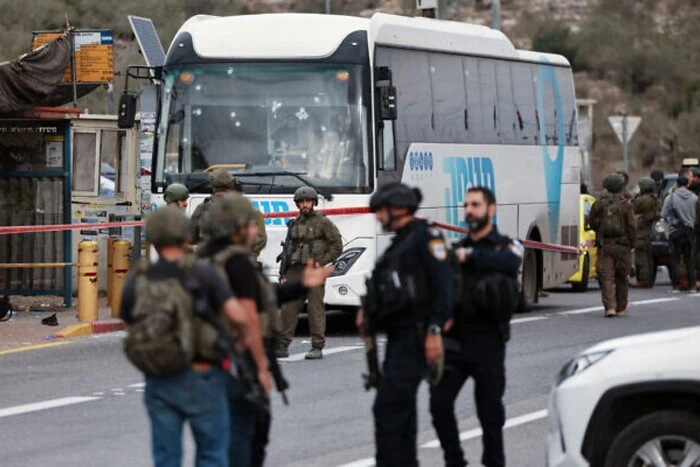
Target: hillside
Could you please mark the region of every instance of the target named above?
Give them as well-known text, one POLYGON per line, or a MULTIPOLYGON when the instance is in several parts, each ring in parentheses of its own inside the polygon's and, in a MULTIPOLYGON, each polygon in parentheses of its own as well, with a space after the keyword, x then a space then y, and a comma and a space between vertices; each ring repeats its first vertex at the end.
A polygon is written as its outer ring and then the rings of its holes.
MULTIPOLYGON (((577 97, 597 100, 594 119, 593 159, 597 182, 606 173, 621 166, 621 148, 607 122, 607 116, 623 111, 644 117, 642 125, 632 140, 630 154, 633 177, 648 173, 651 168, 674 169, 686 153, 700 154, 700 60, 700 37, 696 33, 700 24, 700 0, 502 0, 502 28, 518 47, 561 53, 569 58, 575 69, 577 97)), ((67 16, 72 24, 80 28, 109 27, 115 31, 116 69, 123 72, 127 64, 141 63, 141 59, 133 41, 126 17, 130 13, 154 19, 164 45, 168 43, 186 18, 199 13, 230 15, 285 11, 322 12, 326 2, 321 0, 98 0, 0 0, 0 60, 9 60, 28 50, 32 30, 60 28, 67 16)), ((415 0, 331 0, 332 13, 367 16, 376 11, 415 15, 415 0)), ((440 0, 440 18, 490 24, 490 0, 440 0)), ((106 90, 98 90, 80 103, 93 113, 114 112, 113 105, 106 104, 106 90)), ((114 90, 121 92, 122 80, 118 77, 114 90)))

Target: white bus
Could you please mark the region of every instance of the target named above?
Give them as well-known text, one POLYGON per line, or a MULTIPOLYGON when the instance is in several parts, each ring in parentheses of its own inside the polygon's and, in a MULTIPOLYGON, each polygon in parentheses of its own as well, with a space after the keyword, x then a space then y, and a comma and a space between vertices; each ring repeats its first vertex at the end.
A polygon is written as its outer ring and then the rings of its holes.
MULTIPOLYGON (((157 198, 170 182, 185 182, 191 189, 190 211, 209 194, 208 173, 215 167, 228 167, 256 206, 264 213, 296 211, 291 194, 305 183, 318 188, 320 209, 367 206, 370 195, 381 185, 398 179, 422 189, 425 199, 418 215, 463 228, 462 204, 467 187, 484 184, 495 191, 499 205, 497 220, 499 230, 522 239, 577 246, 579 229, 580 155, 577 145, 575 96, 571 68, 564 57, 517 50, 502 33, 482 26, 420 18, 375 14, 371 19, 313 14, 273 14, 230 17, 196 16, 184 23, 166 53, 151 189, 157 198)), ((332 216, 344 239, 344 252, 326 288, 325 301, 329 308, 358 307, 365 280, 388 240, 370 214, 332 216)), ((529 303, 536 301, 538 287, 562 285, 578 266, 576 254, 528 249, 523 270, 524 291, 529 303)), ((286 228, 286 219, 267 219, 268 244, 261 257, 274 277, 286 228)), ((446 232, 451 240, 459 234, 446 232)))

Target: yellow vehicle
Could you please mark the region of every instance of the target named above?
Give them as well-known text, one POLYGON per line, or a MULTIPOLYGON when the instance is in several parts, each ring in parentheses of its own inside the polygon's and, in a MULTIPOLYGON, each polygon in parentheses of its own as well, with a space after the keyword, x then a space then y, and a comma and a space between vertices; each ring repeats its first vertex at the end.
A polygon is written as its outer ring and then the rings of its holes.
POLYGON ((588 288, 589 280, 597 278, 596 266, 597 260, 597 248, 595 245, 596 233, 586 229, 590 212, 593 205, 596 200, 593 196, 585 194, 580 195, 580 214, 579 243, 583 250, 583 254, 580 255, 578 271, 571 276, 568 281, 576 292, 585 292, 588 288))

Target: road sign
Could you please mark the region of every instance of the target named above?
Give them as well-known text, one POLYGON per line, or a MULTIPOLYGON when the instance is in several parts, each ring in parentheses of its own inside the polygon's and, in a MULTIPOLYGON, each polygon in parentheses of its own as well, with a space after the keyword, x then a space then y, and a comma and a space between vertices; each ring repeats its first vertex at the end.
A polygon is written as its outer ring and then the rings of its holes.
POLYGON ((642 120, 642 118, 637 116, 609 116, 608 120, 615 132, 619 140, 623 144, 631 139, 642 120), (624 135, 625 129, 623 128, 625 118, 627 121, 627 127, 626 132, 627 134, 626 141, 624 135))
POLYGON ((438 1, 436 0, 416 0, 416 5, 417 9, 423 10, 428 9, 437 9, 438 5, 438 1))
POLYGON ((641 122, 642 118, 637 116, 628 116, 611 116, 607 118, 613 128, 618 138, 623 146, 623 157, 624 169, 627 173, 629 170, 628 153, 628 143, 632 136, 635 132, 641 122))
MULTIPOLYGON (((74 32, 76 79, 76 83, 108 83, 114 81, 114 66, 113 33, 108 30, 86 30, 74 32)), ((35 50, 45 44, 59 37, 63 32, 33 32, 32 50, 35 50)), ((68 66, 61 83, 71 83, 71 67, 68 66)))

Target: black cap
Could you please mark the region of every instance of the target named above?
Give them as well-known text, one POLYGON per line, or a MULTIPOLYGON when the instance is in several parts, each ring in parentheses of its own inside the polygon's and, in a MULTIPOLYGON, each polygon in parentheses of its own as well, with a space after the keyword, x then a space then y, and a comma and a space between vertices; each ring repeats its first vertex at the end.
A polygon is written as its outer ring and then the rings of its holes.
POLYGON ((687 187, 689 182, 688 178, 687 178, 683 176, 679 176, 677 180, 677 184, 681 187, 687 187))
POLYGON ((654 181, 658 182, 663 180, 664 178, 664 172, 660 170, 653 170, 650 175, 650 176, 654 181))

